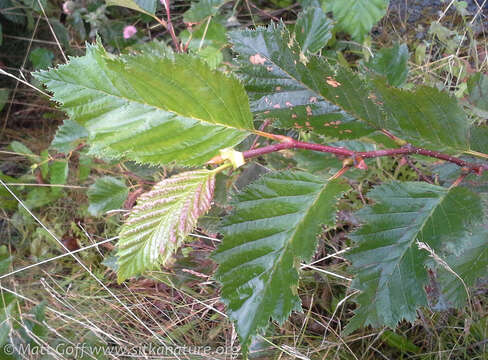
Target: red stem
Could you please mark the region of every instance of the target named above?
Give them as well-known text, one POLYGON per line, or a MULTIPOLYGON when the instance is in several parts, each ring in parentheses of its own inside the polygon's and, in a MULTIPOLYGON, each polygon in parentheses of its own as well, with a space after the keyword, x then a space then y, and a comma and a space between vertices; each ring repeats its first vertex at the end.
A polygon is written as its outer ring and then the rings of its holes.
MULTIPOLYGON (((265 130, 265 129, 272 121, 268 119, 266 119, 261 125, 259 129, 261 132, 265 130)), ((251 149, 253 149, 257 146, 259 138, 260 134, 256 135, 255 139, 252 144, 250 148, 251 149)))
POLYGON ((464 179, 468 174, 469 173, 461 173, 461 174, 453 183, 450 187, 450 189, 458 186, 464 179))
POLYGON ((175 47, 177 52, 180 52, 181 50, 178 39, 177 38, 175 34, 174 29, 171 18, 170 5, 170 0, 161 0, 164 6, 166 11, 167 21, 167 28, 170 34, 175 47))
POLYGON ((400 155, 420 155, 435 158, 453 163, 464 168, 469 172, 474 172, 480 175, 484 170, 488 170, 488 164, 474 164, 446 154, 409 145, 400 148, 380 150, 364 152, 355 152, 348 149, 298 141, 287 137, 286 141, 255 149, 248 150, 243 153, 244 158, 250 158, 286 149, 294 149, 298 148, 333 154, 344 157, 351 158, 356 162, 361 159, 400 155))

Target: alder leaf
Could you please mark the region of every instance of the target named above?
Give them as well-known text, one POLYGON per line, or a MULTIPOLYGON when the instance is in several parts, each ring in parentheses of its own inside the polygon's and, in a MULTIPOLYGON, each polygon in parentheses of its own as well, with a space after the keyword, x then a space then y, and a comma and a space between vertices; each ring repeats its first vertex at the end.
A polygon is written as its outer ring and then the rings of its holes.
POLYGON ((450 189, 419 182, 393 182, 377 186, 368 193, 368 197, 377 203, 362 209, 357 214, 362 226, 349 237, 357 243, 357 247, 351 250, 347 257, 352 263, 356 276, 351 286, 362 291, 355 300, 360 306, 346 328, 348 333, 362 326, 369 325, 376 327, 383 325, 394 327, 400 320, 415 321, 417 307, 427 305, 427 301, 424 286, 428 280, 425 263, 430 253, 419 249, 418 242, 425 243, 436 252, 441 252, 453 245, 461 249, 467 245, 471 227, 484 218, 479 196, 462 186, 450 189))
MULTIPOLYGON (((317 58, 313 56, 307 64, 303 64, 304 59, 300 57, 300 48, 283 24, 277 25, 272 24, 266 28, 260 26, 255 30, 234 31, 229 34, 234 49, 239 55, 238 59, 240 66, 239 73, 245 85, 250 98, 252 111, 261 117, 276 120, 273 125, 284 127, 306 128, 315 132, 340 139, 355 139, 369 134, 375 130, 366 123, 357 120, 354 114, 348 114, 339 107, 324 97, 318 84, 324 82, 336 73, 326 62, 317 63, 317 58)), ((361 86, 354 95, 359 100, 363 99, 370 102, 361 86)), ((375 114, 377 106, 372 103, 369 107, 373 116, 382 116, 379 112, 375 114)))
POLYGON ((229 317, 235 322, 237 331, 240 337, 242 349, 245 354, 251 338, 258 331, 266 327, 271 317, 282 324, 293 310, 301 310, 300 300, 297 295, 298 277, 297 265, 302 261, 308 261, 314 252, 317 244, 316 237, 321 225, 334 226, 337 208, 336 203, 348 186, 337 180, 330 181, 302 172, 280 172, 265 175, 236 196, 232 214, 225 218, 222 229, 224 240, 214 254, 214 259, 220 264, 215 278, 223 284, 221 296, 226 305, 229 317))
POLYGON ((136 43, 124 49, 124 53, 129 54, 137 55, 142 53, 146 54, 151 54, 157 57, 174 59, 174 52, 170 46, 166 44, 163 40, 158 40, 154 39, 154 40, 147 42, 140 43, 136 43))
POLYGON ((373 81, 376 100, 388 114, 378 126, 389 130, 400 137, 406 139, 414 145, 422 147, 424 146, 433 147, 436 151, 455 152, 453 153, 469 150, 469 123, 464 112, 458 104, 457 99, 447 93, 431 87, 421 86, 414 91, 407 91, 387 86, 381 78, 373 81))
MULTIPOLYGON (((413 91, 408 91, 387 86, 384 79, 377 78, 371 79, 369 83, 358 75, 350 70, 340 66, 333 68, 325 61, 314 56, 307 65, 309 76, 303 77, 302 81, 312 88, 330 103, 337 106, 350 115, 367 123, 369 127, 377 130, 386 129, 401 138, 416 146, 433 148, 439 151, 458 153, 469 149, 469 123, 464 112, 455 98, 434 88, 423 86, 413 91)), ((335 124, 331 122, 322 124, 331 130, 337 126, 337 120, 335 124)), ((320 125, 314 126, 315 122, 309 121, 313 131, 320 125)))
POLYGON ((209 69, 205 62, 185 54, 174 55, 174 59, 155 56, 151 53, 115 56, 108 53, 98 44, 87 46, 86 56, 71 59, 69 63, 52 70, 38 72, 34 74, 53 94, 53 100, 59 102, 64 111, 89 132, 90 154, 115 159, 122 159, 157 165, 174 163, 184 166, 201 165, 216 155, 220 149, 235 146, 245 138, 253 125, 247 97, 243 88, 237 79, 209 69))
POLYGON ((51 143, 51 147, 56 150, 63 153, 68 152, 74 149, 77 141, 89 135, 86 129, 73 120, 65 119, 63 123, 57 130, 54 138, 51 143))
POLYGON ((152 190, 139 197, 137 204, 132 210, 127 220, 120 230, 118 248, 119 264, 118 281, 121 282, 130 277, 165 264, 183 243, 186 237, 194 228, 199 217, 209 210, 213 196, 215 181, 215 172, 207 170, 198 170, 194 171, 184 172, 163 180, 154 186, 152 190))
POLYGON ((310 7, 302 12, 297 19, 294 31, 295 37, 301 48, 301 53, 303 57, 307 52, 315 53, 322 49, 332 37, 331 31, 333 26, 332 21, 328 19, 321 8, 310 7))
POLYGON ((358 41, 362 41, 365 35, 369 34, 372 28, 386 13, 387 7, 388 9, 389 0, 326 0, 326 8, 332 10, 334 18, 337 22, 338 29, 345 31, 358 41))
POLYGON ((235 51, 239 53, 240 73, 250 97, 252 110, 263 118, 275 119, 275 126, 302 128, 321 134, 342 139, 352 139, 366 136, 376 130, 387 129, 397 136, 417 146, 429 146, 437 150, 455 153, 469 150, 469 124, 464 113, 455 98, 434 88, 422 87, 414 91, 406 91, 387 86, 384 79, 375 78, 363 79, 360 75, 340 66, 333 67, 326 61, 314 55, 303 64, 299 56, 300 49, 283 26, 271 25, 267 28, 258 28, 257 30, 232 32, 230 37, 235 51))

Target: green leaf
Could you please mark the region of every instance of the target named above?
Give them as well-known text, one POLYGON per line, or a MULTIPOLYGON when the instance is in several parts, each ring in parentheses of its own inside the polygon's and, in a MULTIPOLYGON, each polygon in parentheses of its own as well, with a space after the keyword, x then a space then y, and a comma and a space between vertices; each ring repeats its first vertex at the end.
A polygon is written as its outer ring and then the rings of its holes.
POLYGON ((213 46, 219 49, 223 47, 227 44, 226 28, 221 24, 213 20, 209 23, 205 22, 193 28, 191 32, 187 30, 180 32, 179 37, 184 44, 188 44, 188 48, 191 49, 197 50, 207 46, 213 46))
POLYGON ((317 243, 316 238, 322 224, 333 227, 337 210, 336 203, 348 186, 336 180, 327 182, 323 179, 304 172, 283 172, 267 174, 238 194, 235 200, 233 213, 224 220, 223 228, 224 240, 213 255, 219 266, 216 277, 223 285, 221 296, 226 305, 229 317, 235 322, 237 331, 240 337, 242 349, 245 354, 251 338, 258 331, 266 327, 270 318, 282 323, 287 319, 292 310, 301 310, 300 300, 297 295, 298 277, 297 265, 302 261, 308 261, 315 251, 317 243))
POLYGON ((384 75, 387 79, 390 86, 401 86, 406 81, 408 73, 408 64, 409 54, 407 44, 396 44, 390 48, 382 48, 369 62, 367 66, 379 74, 384 75))
MULTIPOLYGON (((362 41, 365 35, 369 34, 372 28, 385 14, 388 6, 389 0, 329 0, 326 2, 330 4, 330 10, 332 10, 334 18, 337 22, 338 29, 340 29, 346 32, 352 36, 352 38, 358 41, 362 41)), ((326 10, 329 10, 328 5, 326 10)))
POLYGON ((90 154, 115 159, 123 159, 152 164, 165 164, 174 163, 184 166, 200 165, 217 155, 220 149, 235 146, 246 137, 253 124, 246 94, 240 83, 232 77, 211 70, 199 59, 183 54, 174 55, 174 59, 156 57, 149 53, 116 57, 107 53, 100 44, 88 45, 86 56, 71 59, 70 63, 49 71, 43 71, 33 74, 45 83, 49 91, 54 92, 53 100, 61 103, 61 107, 71 118, 87 129, 91 145, 90 154))
POLYGON ((152 190, 139 197, 137 205, 133 209, 129 217, 121 229, 118 254, 118 262, 119 266, 118 281, 121 282, 130 277, 141 273, 146 270, 157 268, 160 264, 165 265, 171 257, 183 243, 186 237, 194 228, 199 217, 208 211, 211 205, 215 183, 215 172, 206 170, 195 170, 197 171, 184 172, 162 181, 155 185, 152 190))
POLYGON ((216 15, 218 12, 220 7, 224 4, 230 0, 199 0, 191 3, 190 9, 185 12, 183 16, 184 22, 197 23, 202 21, 207 17, 216 15))
MULTIPOLYGON (((321 91, 326 89, 326 80, 333 83, 335 72, 327 63, 313 56, 306 65, 302 63, 299 55, 300 48, 283 25, 271 25, 266 28, 260 27, 255 30, 235 31, 230 33, 230 38, 236 52, 239 53, 240 73, 250 97, 253 112, 264 118, 276 119, 275 126, 288 127, 304 127, 317 133, 341 139, 350 139, 362 137, 374 131, 369 125, 356 119, 355 114, 347 114, 338 106, 331 102, 337 100, 334 93, 330 97, 321 91)), ((363 102, 366 109, 359 113, 363 116, 368 115, 382 117, 381 113, 365 94, 364 86, 355 82, 350 89, 351 93, 350 98, 355 100, 355 104, 363 102)))
POLYGON ((315 8, 311 7, 303 11, 298 18, 294 30, 295 37, 301 48, 302 57, 308 52, 315 53, 322 49, 332 37, 332 23, 326 16, 321 8, 315 8))
POLYGON ((63 185, 67 183, 68 173, 69 169, 67 160, 56 160, 51 164, 50 169, 50 183, 53 184, 59 184, 63 185))
MULTIPOLYGON (((17 200, 16 200, 4 186, 0 186, 0 207, 6 210, 14 210, 17 208, 18 204, 17 200)), ((14 183, 19 182, 19 180, 4 174, 0 170, 0 179, 6 183, 14 183)), ((20 195, 18 191, 16 185, 10 188, 16 195, 20 195)))
POLYGON ((157 0, 106 0, 107 6, 119 6, 124 7, 140 12, 150 15, 154 16, 157 6, 157 0))
POLYGON ((424 288, 428 279, 425 264, 429 254, 417 246, 419 242, 425 243, 436 252, 440 252, 449 246, 464 247, 469 236, 468 232, 473 224, 482 220, 483 215, 480 197, 465 188, 459 187, 449 189, 425 183, 407 182, 403 183, 391 182, 376 187, 367 194, 377 204, 361 209, 357 214, 362 226, 349 237, 357 243, 357 247, 351 250, 348 256, 357 275, 351 286, 362 293, 355 300, 360 306, 346 328, 346 332, 350 332, 362 326, 369 325, 376 327, 383 325, 394 327, 400 320, 415 321, 416 311, 419 306, 428 305, 424 288))
POLYGON ((488 153, 488 126, 482 126, 478 127, 473 125, 470 129, 470 149, 479 152, 484 153, 488 153))
POLYGON ((212 46, 207 46, 198 52, 198 54, 207 64, 211 69, 216 69, 220 64, 223 60, 223 55, 220 49, 216 48, 212 46))
POLYGON ((102 265, 104 265, 111 270, 115 272, 119 271, 118 270, 118 257, 113 255, 107 255, 109 256, 105 256, 104 260, 102 261, 102 265))
POLYGON ((119 209, 122 207, 128 195, 128 189, 124 182, 116 178, 109 176, 105 176, 97 179, 88 189, 87 194, 89 201, 89 205, 88 210, 91 215, 96 216, 101 215, 110 210, 119 209))
POLYGON ((0 14, 8 20, 16 24, 23 26, 26 22, 26 17, 20 5, 16 4, 13 0, 0 0, 0 14))
POLYGON ((386 342, 389 346, 393 347, 399 350, 403 353, 407 351, 417 354, 422 350, 410 341, 405 335, 401 335, 391 331, 387 330, 381 333, 381 339, 386 342))
POLYGON ((310 7, 316 7, 320 8, 321 6, 321 4, 319 0, 299 0, 298 2, 303 9, 306 9, 310 7))
POLYGON ((93 160, 91 157, 83 153, 81 153, 79 158, 78 167, 78 174, 77 174, 79 182, 82 182, 86 180, 90 174, 92 166, 93 160))
MULTIPOLYGON (((53 191, 46 187, 36 187, 29 191, 25 200, 24 203, 27 208, 31 210, 35 209, 40 208, 57 200, 60 196, 61 192, 57 191, 53 191)), ((18 208, 19 210, 24 211, 19 203, 18 208)))
POLYGON ((377 125, 408 141, 414 145, 422 147, 431 147, 438 151, 451 152, 461 152, 469 149, 469 123, 464 112, 459 105, 456 98, 434 88, 422 86, 411 92, 387 86, 380 78, 374 81, 376 101, 382 106, 387 115, 377 125))
POLYGON ((41 151, 40 156, 40 162, 39 166, 41 173, 42 178, 45 179, 48 177, 49 171, 49 165, 50 157, 49 153, 47 149, 45 149, 41 151))
POLYGON ((465 286, 472 286, 476 284, 476 280, 486 276, 488 268, 488 232, 486 228, 481 227, 473 230, 473 235, 468 238, 467 245, 462 253, 458 255, 451 255, 445 259, 451 270, 455 272, 457 276, 442 266, 438 266, 438 278, 441 288, 441 292, 445 300, 449 304, 459 308, 463 307, 466 303, 467 297, 465 286), (459 278, 463 279, 463 284, 459 278))
POLYGON ((143 53, 150 54, 154 56, 161 57, 174 58, 174 53, 171 47, 167 45, 164 41, 156 40, 158 39, 154 39, 147 42, 140 43, 136 43, 124 49, 124 52, 135 55, 143 53))
MULTIPOLYGON (((49 173, 50 171, 50 184, 54 184, 63 185, 67 183, 67 181, 69 170, 69 164, 67 160, 55 160, 50 166, 49 173)), ((61 193, 62 187, 52 187, 53 194, 57 194, 61 193)))
POLYGON ((70 35, 68 30, 63 23, 60 22, 58 18, 54 17, 49 17, 49 21, 58 41, 60 42, 63 47, 69 49, 71 48, 70 41, 70 35))
POLYGON ((51 66, 54 59, 54 54, 49 50, 45 48, 38 48, 34 50, 29 54, 29 60, 30 60, 32 64, 34 69, 37 70, 49 68, 51 66))
POLYGON ((0 347, 2 347, 8 342, 12 328, 12 318, 15 316, 16 308, 18 305, 16 298, 13 294, 2 292, 0 296, 0 347))
POLYGON ((35 322, 29 320, 30 324, 31 330, 36 336, 42 338, 46 336, 48 332, 48 328, 43 324, 46 320, 45 311, 47 304, 48 303, 44 300, 34 307, 30 312, 35 318, 35 322))
POLYGON ((45 324, 46 318, 45 313, 46 305, 47 305, 46 301, 42 301, 30 310, 29 314, 30 316, 23 319, 23 326, 18 329, 20 337, 25 342, 27 342, 28 346, 30 345, 33 352, 34 352, 38 344, 37 342, 39 338, 45 338, 49 330, 48 329, 45 324))
POLYGON ((458 47, 459 39, 459 34, 454 30, 449 29, 449 28, 444 26, 438 21, 433 21, 430 25, 428 32, 429 35, 435 35, 444 46, 445 44, 445 51, 448 53, 452 53, 458 47))
POLYGON ((22 143, 18 141, 12 141, 9 145, 10 149, 14 152, 21 155, 27 155, 27 158, 30 159, 32 155, 33 156, 35 155, 29 148, 22 143))
POLYGON ((23 3, 25 6, 38 13, 41 13, 41 7, 45 9, 47 9, 49 5, 47 0, 22 0, 21 3, 23 3))
POLYGON ((488 76, 480 72, 478 72, 470 77, 467 82, 469 95, 468 99, 472 104, 481 109, 488 112, 488 76))
POLYGON ((74 149, 77 141, 88 136, 89 135, 86 129, 75 121, 68 119, 66 119, 56 132, 55 136, 51 143, 51 147, 59 152, 66 153, 74 149))
POLYGON ((0 248, 0 275, 2 275, 9 272, 12 264, 13 258, 10 254, 8 249, 5 245, 1 245, 0 248))
POLYGON ((286 29, 282 26, 272 26, 252 31, 244 31, 230 33, 235 50, 240 54, 241 73, 250 97, 253 111, 264 117, 277 119, 277 126, 303 128, 317 133, 344 139, 349 139, 365 136, 376 130, 385 129, 417 146, 432 147, 437 150, 455 153, 469 150, 469 124, 463 111, 455 98, 434 88, 422 87, 414 91, 407 91, 389 87, 385 84, 383 79, 369 79, 369 83, 362 79, 359 75, 344 67, 333 68, 326 61, 314 56, 305 64, 301 62, 298 55, 299 49, 292 41, 286 29))

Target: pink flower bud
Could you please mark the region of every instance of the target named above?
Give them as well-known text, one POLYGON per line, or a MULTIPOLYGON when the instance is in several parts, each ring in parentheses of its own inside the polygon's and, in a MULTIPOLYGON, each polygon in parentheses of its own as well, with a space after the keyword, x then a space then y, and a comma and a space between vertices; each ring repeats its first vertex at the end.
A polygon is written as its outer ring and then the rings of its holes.
POLYGON ((65 1, 62 5, 63 13, 67 14, 68 15, 72 14, 74 7, 74 3, 71 1, 65 1))
POLYGON ((135 26, 129 25, 130 26, 126 26, 123 31, 123 35, 124 39, 128 39, 130 38, 137 33, 137 30, 135 26))

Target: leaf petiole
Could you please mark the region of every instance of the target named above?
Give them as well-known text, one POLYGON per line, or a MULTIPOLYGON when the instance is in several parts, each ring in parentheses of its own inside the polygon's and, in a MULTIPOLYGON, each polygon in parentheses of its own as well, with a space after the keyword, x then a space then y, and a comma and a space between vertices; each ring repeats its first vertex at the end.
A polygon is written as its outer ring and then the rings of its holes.
POLYGON ((223 171, 228 168, 233 167, 233 165, 231 162, 227 162, 211 171, 215 174, 217 174, 223 171))

